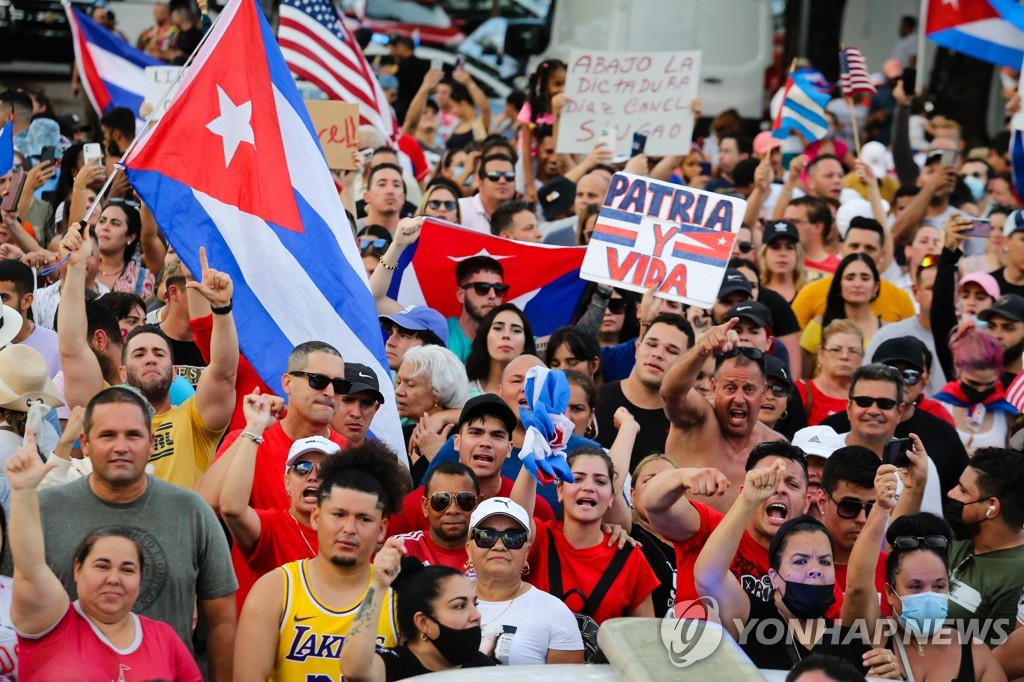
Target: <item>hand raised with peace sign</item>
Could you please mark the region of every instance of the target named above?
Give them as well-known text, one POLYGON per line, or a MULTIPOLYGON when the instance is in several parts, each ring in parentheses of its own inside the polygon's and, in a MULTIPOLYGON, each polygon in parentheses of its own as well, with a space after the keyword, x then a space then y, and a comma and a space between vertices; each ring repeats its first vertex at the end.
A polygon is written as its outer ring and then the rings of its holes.
POLYGON ((186 283, 187 288, 193 289, 205 298, 213 308, 224 308, 231 304, 233 289, 233 284, 229 274, 210 268, 209 266, 205 247, 200 247, 199 253, 202 277, 201 281, 190 281, 186 283))

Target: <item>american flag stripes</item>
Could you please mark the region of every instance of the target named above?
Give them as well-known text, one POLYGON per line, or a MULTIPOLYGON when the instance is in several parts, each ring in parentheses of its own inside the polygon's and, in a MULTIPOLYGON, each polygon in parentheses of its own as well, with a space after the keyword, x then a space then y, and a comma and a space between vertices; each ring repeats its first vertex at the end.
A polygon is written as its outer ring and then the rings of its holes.
POLYGON ((346 27, 330 0, 281 0, 278 42, 289 69, 294 75, 315 85, 331 99, 359 104, 360 124, 372 124, 390 139, 394 139, 398 131, 397 122, 384 93, 356 41, 346 27))
POLYGON ((868 72, 864 55, 855 48, 846 48, 839 51, 841 83, 842 93, 845 98, 861 93, 875 94, 877 91, 868 72))

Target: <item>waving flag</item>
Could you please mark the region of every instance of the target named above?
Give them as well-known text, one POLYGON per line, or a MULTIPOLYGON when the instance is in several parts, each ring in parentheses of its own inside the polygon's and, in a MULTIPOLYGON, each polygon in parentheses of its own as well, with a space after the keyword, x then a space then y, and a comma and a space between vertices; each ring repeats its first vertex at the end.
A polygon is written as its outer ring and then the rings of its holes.
POLYGON ((92 20, 69 3, 65 7, 72 35, 74 49, 81 82, 94 109, 102 114, 112 108, 125 107, 133 111, 140 120, 139 110, 144 100, 146 66, 166 66, 164 63, 143 53, 92 20))
POLYGON ((926 29, 928 38, 940 45, 983 61, 1009 67, 1020 70, 1024 54, 1024 19, 1015 3, 1007 3, 1000 0, 929 0, 926 29), (1022 22, 1015 25, 1006 19, 1012 16, 1022 22))
POLYGON ((0 130, 0 176, 7 174, 14 165, 13 126, 13 121, 8 121, 0 130))
POLYGON ((586 251, 584 247, 570 248, 513 241, 473 231, 429 217, 424 221, 418 242, 405 250, 400 259, 388 295, 404 305, 426 305, 449 317, 457 317, 463 308, 454 294, 457 288, 455 269, 459 262, 473 256, 489 256, 500 263, 504 272, 504 283, 510 287, 503 301, 514 303, 528 315, 536 336, 544 336, 569 323, 574 306, 586 284, 578 275, 586 251))
POLYGON ((820 89, 807 73, 794 72, 789 74, 784 95, 784 101, 773 124, 772 137, 784 140, 794 131, 802 134, 808 143, 822 139, 828 130, 828 125, 825 115, 825 107, 830 98, 828 94, 820 89))
POLYGON ((1021 201, 1024 196, 1024 131, 1019 128, 1014 124, 1011 130, 1011 137, 1009 150, 1011 161, 1011 172, 1013 184, 1013 189, 1018 201, 1021 201))
POLYGON ((876 94, 877 90, 872 81, 866 65, 866 60, 863 54, 855 48, 843 48, 839 53, 841 84, 842 93, 844 97, 851 97, 856 94, 864 93, 869 94, 876 94))
POLYGON ((569 438, 573 432, 574 424, 565 415, 570 399, 570 387, 563 371, 541 367, 531 367, 526 374, 524 390, 527 407, 519 407, 520 418, 526 430, 519 457, 530 473, 543 485, 553 483, 556 479, 571 483, 575 481, 565 457, 565 449, 569 438))
MULTIPOLYGON (((279 394, 289 352, 299 343, 315 340, 331 343, 348 360, 372 367, 383 387, 391 384, 375 309, 358 249, 305 107, 269 27, 254 0, 231 0, 194 60, 175 97, 158 125, 141 141, 125 161, 129 179, 150 208, 175 249, 193 272, 198 272, 198 246, 206 246, 211 266, 230 274, 235 284, 234 307, 241 349, 269 387, 279 394)), ((385 404, 372 421, 373 434, 404 455, 404 443, 393 392, 384 390, 385 404)))
POLYGON ((280 7, 280 21, 278 40, 286 62, 294 75, 315 85, 331 99, 357 103, 360 108, 360 123, 373 125, 390 139, 395 139, 398 131, 397 122, 384 93, 357 43, 342 21, 333 3, 328 0, 282 0, 280 7))

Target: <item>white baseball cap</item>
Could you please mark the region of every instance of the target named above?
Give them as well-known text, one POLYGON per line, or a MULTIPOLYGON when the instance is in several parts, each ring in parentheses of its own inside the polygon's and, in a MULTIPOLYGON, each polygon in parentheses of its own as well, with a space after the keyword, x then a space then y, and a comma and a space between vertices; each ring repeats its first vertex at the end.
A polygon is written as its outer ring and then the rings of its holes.
POLYGON ((320 436, 313 436, 294 441, 286 458, 285 471, 294 464, 297 459, 303 455, 310 452, 317 452, 329 456, 340 453, 340 446, 327 438, 320 436))
POLYGON ((816 425, 803 428, 796 432, 792 440, 792 444, 802 449, 807 456, 816 456, 827 460, 834 451, 846 446, 844 439, 831 427, 823 425, 816 425))
POLYGON ((470 529, 476 528, 488 518, 497 515, 507 516, 515 521, 529 533, 531 525, 529 516, 524 508, 510 498, 504 497, 493 497, 481 502, 473 512, 470 518, 470 529))

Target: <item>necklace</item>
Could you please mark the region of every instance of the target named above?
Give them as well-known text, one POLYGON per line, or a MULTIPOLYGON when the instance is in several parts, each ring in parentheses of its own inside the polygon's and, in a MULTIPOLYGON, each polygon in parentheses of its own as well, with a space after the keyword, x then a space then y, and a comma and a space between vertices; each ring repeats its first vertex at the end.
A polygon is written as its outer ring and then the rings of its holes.
POLYGON ((525 582, 520 581, 511 599, 506 607, 497 616, 490 620, 487 624, 483 624, 483 628, 497 622, 507 613, 514 603, 514 602, 519 596, 525 582))
POLYGON ((317 553, 313 549, 306 538, 301 525, 295 517, 289 508, 288 515, 294 521, 298 534, 307 548, 309 554, 307 558, 311 559, 316 557, 317 553))

